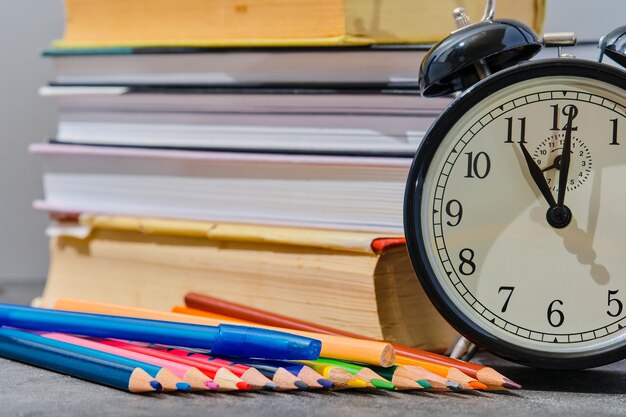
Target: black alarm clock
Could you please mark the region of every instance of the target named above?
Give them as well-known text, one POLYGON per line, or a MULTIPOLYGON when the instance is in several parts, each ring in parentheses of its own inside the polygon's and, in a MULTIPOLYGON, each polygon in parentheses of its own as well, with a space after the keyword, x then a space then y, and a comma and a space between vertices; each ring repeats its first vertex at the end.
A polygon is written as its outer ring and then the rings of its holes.
MULTIPOLYGON (((461 10, 454 11, 460 28, 432 48, 420 67, 420 85, 423 96, 437 96, 463 91, 432 124, 415 156, 409 173, 405 197, 404 222, 408 249, 413 267, 429 298, 449 323, 471 342, 508 360, 536 367, 567 369, 593 367, 626 358, 626 71, 603 63, 579 59, 559 52, 559 58, 529 61, 547 42, 561 46, 574 41, 567 33, 539 38, 528 26, 513 20, 493 19, 493 7, 484 20, 470 26, 461 10)), ((625 26, 603 38, 601 58, 606 56, 625 66, 625 26)))

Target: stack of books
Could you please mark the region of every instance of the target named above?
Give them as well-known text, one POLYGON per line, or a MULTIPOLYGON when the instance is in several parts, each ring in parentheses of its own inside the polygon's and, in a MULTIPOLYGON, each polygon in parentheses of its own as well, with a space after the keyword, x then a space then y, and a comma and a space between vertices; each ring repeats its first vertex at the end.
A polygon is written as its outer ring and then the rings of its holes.
MULTIPOLYGON (((403 238, 402 210, 405 182, 412 156, 429 126, 451 99, 423 99, 417 89, 417 68, 429 45, 454 29, 449 13, 459 2, 318 0, 164 1, 66 0, 67 25, 64 38, 43 54, 55 64, 54 80, 40 91, 59 102, 59 131, 46 143, 31 145, 31 151, 43 160, 45 197, 34 206, 50 214, 51 264, 41 306, 51 306, 63 296, 166 311, 188 292, 194 291, 368 337, 433 350, 444 350, 456 335, 431 306, 413 273, 403 238)), ((513 16, 539 29, 545 5, 542 0, 523 0, 498 4, 498 17, 513 16)), ((462 1, 471 16, 481 16, 483 0, 462 1)))

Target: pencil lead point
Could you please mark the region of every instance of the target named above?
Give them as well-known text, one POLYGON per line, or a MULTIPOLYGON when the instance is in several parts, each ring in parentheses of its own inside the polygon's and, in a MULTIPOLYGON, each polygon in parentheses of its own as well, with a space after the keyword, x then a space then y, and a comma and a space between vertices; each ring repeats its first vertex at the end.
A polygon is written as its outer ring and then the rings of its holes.
POLYGON ((461 384, 451 381, 447 381, 446 384, 448 387, 450 389, 454 391, 461 391, 462 389, 462 388, 461 384))
POLYGON ((217 390, 220 388, 219 384, 218 384, 213 381, 205 381, 204 386, 209 390, 217 390))
POLYGON ((250 390, 251 387, 250 384, 249 384, 245 382, 238 382, 237 381, 236 386, 239 390, 250 390))
POLYGON ((188 383, 184 382, 177 382, 176 385, 177 390, 182 391, 191 391, 192 388, 191 387, 188 383))
POLYGON ((297 388, 301 390, 305 390, 309 388, 309 385, 302 381, 298 380, 299 381, 295 381, 294 384, 297 388))
POLYGON ((419 385, 426 389, 430 389, 432 386, 429 381, 422 379, 420 379, 416 381, 419 385))
POLYGON ((505 377, 504 376, 502 385, 504 388, 511 389, 521 389, 522 387, 521 385, 505 377))
POLYGON ((478 381, 470 381, 469 384, 473 389, 482 390, 484 390, 488 388, 487 385, 484 384, 478 381))
POLYGON ((156 390, 154 391, 161 392, 162 390, 162 386, 158 381, 154 380, 153 381, 149 381, 151 382, 149 383, 152 388, 156 390))
POLYGON ((323 378, 321 378, 316 381, 325 389, 332 389, 334 386, 335 385, 333 381, 323 378))

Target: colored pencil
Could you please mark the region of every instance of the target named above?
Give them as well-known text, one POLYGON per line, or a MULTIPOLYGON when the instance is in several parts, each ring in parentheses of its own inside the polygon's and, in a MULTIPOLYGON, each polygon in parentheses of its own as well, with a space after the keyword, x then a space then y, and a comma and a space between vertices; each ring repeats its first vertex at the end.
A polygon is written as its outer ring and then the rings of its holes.
MULTIPOLYGON (((427 361, 409 358, 403 356, 398 359, 403 361, 398 364, 408 364, 420 366, 449 380, 459 383, 464 390, 481 389, 485 389, 488 387, 477 380, 466 375, 456 368, 427 361)), ((178 313, 196 316, 213 320, 213 313, 204 311, 197 310, 187 307, 174 306, 173 311, 178 313)), ((326 350, 322 346, 322 355, 330 358, 360 363, 360 361, 353 359, 343 359, 347 356, 336 355, 331 351, 328 356, 325 354, 326 350)), ((359 348, 358 342, 355 342, 354 350, 359 348)), ((251 326, 257 325, 254 323, 246 323, 251 326)), ((209 323, 216 323, 221 321, 210 321, 209 323)), ((318 337, 323 340, 324 334, 318 337)), ((358 356, 353 354, 352 357, 358 356)))
MULTIPOLYGON (((307 337, 314 336, 323 342, 322 351, 325 357, 331 357, 343 360, 383 366, 389 366, 394 364, 395 356, 393 349, 390 344, 376 341, 364 341, 340 336, 324 335, 308 332, 287 330, 296 334, 307 337)), ((194 309, 195 315, 184 315, 139 308, 122 306, 111 304, 71 299, 58 299, 55 304, 55 308, 61 308, 67 310, 95 313, 147 318, 183 323, 189 323, 205 325, 215 325, 222 321, 201 316, 205 313, 194 309)), ((254 324, 254 327, 273 330, 278 328, 254 324)), ((263 357, 267 359, 273 359, 262 355, 252 357, 263 357)), ((192 346, 183 344, 183 346, 194 347, 192 346)), ((307 359, 303 357, 299 359, 307 359)))
POLYGON ((298 363, 304 364, 310 367, 325 378, 331 380, 334 384, 333 389, 337 390, 346 389, 351 389, 355 388, 359 389, 371 387, 367 382, 355 377, 347 371, 338 367, 312 361, 299 361, 298 363))
POLYGON ((406 366, 407 365, 419 366, 446 379, 459 383, 463 390, 471 390, 475 389, 482 390, 487 389, 488 386, 475 379, 468 376, 456 368, 426 361, 402 356, 398 358, 398 365, 406 366))
POLYGON ((382 377, 392 382, 398 390, 417 389, 432 389, 433 387, 429 381, 420 377, 415 373, 409 371, 403 367, 395 365, 387 368, 370 365, 367 365, 370 369, 382 377))
POLYGON ((151 348, 182 357, 208 365, 227 369, 235 375, 247 382, 253 387, 258 389, 283 390, 298 389, 294 384, 283 379, 274 380, 256 369, 245 365, 224 360, 202 353, 195 352, 180 348, 172 348, 157 346, 151 348))
POLYGON ((416 378, 427 381, 431 385, 431 389, 436 390, 445 390, 449 389, 455 391, 461 390, 462 388, 460 383, 449 380, 431 372, 423 368, 418 366, 406 365, 397 365, 397 367, 405 370, 411 374, 416 378))
POLYGON ((141 368, 118 362, 113 357, 108 360, 94 357, 86 353, 80 353, 65 349, 64 345, 60 342, 53 346, 43 337, 14 329, 0 328, 0 356, 92 382, 135 393, 140 393, 161 391, 162 385, 141 368))
POLYGON ((125 344, 122 342, 104 339, 91 340, 60 333, 41 333, 42 336, 56 340, 110 353, 116 355, 125 357, 158 366, 168 370, 190 386, 192 390, 215 390, 219 389, 219 385, 203 374, 196 368, 170 361, 122 349, 118 346, 125 344))
POLYGON ((66 349, 75 351, 79 353, 86 353, 107 360, 114 356, 118 362, 126 363, 130 366, 140 367, 161 384, 163 391, 191 391, 191 386, 183 381, 166 368, 132 358, 126 356, 117 351, 109 351, 87 340, 79 339, 77 344, 74 340, 61 340, 55 337, 47 337, 47 334, 53 333, 33 334, 42 337, 46 340, 53 346, 59 343, 63 343, 66 349))
POLYGON ((318 359, 322 343, 318 340, 288 333, 248 326, 221 325, 211 326, 123 317, 107 315, 44 309, 8 304, 0 304, 0 324, 8 326, 33 330, 58 332, 103 338, 113 338, 142 341, 152 343, 170 344, 208 349, 217 354, 221 353, 242 357, 263 357, 277 359, 318 359))
MULTIPOLYGON (((290 329, 314 332, 332 335, 337 335, 368 340, 374 340, 356 334, 319 325, 230 302, 200 294, 190 293, 185 296, 185 303, 189 307, 239 319, 241 323, 254 323, 290 329)), ((410 347, 396 344, 392 344, 396 355, 429 362, 444 366, 455 368, 486 385, 493 386, 500 386, 505 388, 520 389, 520 385, 500 374, 492 368, 455 359, 410 347)), ((472 384, 477 388, 483 388, 481 384, 472 384)))
POLYGON ((252 386, 225 368, 208 363, 203 363, 184 356, 179 356, 158 348, 153 348, 146 346, 141 346, 134 344, 127 344, 122 348, 132 351, 164 359, 194 367, 200 370, 202 373, 211 378, 220 386, 220 391, 243 390, 259 389, 261 387, 252 386))
MULTIPOLYGON (((332 366, 335 366, 345 370, 354 376, 366 382, 371 386, 375 388, 382 389, 392 390, 396 389, 396 386, 388 380, 384 378, 370 369, 361 365, 354 364, 325 358, 320 358, 314 362, 316 362, 332 366)), ((414 388, 421 388, 414 380, 412 384, 414 388)))
POLYGON ((269 360, 256 360, 246 359, 246 363, 251 363, 258 362, 284 368, 299 379, 308 384, 310 389, 331 389, 335 386, 333 382, 323 377, 308 366, 287 361, 269 360))
POLYGON ((270 379, 279 386, 279 390, 283 391, 288 390, 304 390, 309 389, 309 385, 300 380, 284 368, 261 363, 263 362, 231 362, 239 359, 230 358, 226 360, 219 358, 212 358, 212 362, 217 363, 224 363, 232 365, 243 365, 252 367, 263 374, 265 377, 270 379))

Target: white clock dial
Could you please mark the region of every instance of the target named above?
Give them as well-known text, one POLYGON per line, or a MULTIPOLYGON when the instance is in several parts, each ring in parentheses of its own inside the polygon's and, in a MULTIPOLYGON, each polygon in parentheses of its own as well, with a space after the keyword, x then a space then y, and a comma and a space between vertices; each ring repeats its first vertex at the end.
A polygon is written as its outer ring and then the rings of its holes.
POLYGON ((501 89, 475 104, 448 130, 432 159, 423 181, 419 220, 425 249, 433 273, 450 302, 477 325, 500 340, 532 350, 546 352, 582 352, 624 343, 626 322, 626 115, 624 90, 598 80, 569 76, 549 76, 526 80, 501 89), (563 228, 552 227, 545 218, 549 205, 533 179, 522 151, 524 145, 540 169, 556 201, 559 188, 559 178, 563 170, 563 149, 569 114, 572 114, 569 169, 564 203, 572 212, 571 222, 563 228))

